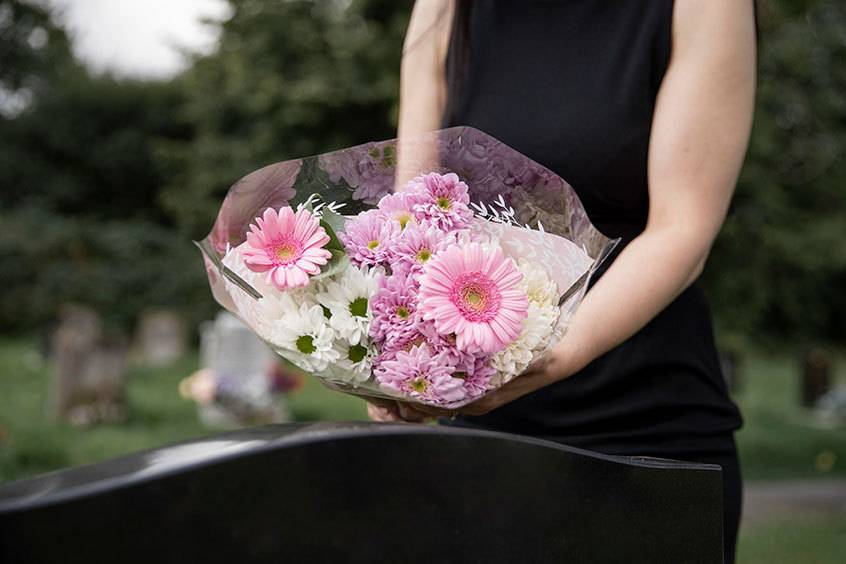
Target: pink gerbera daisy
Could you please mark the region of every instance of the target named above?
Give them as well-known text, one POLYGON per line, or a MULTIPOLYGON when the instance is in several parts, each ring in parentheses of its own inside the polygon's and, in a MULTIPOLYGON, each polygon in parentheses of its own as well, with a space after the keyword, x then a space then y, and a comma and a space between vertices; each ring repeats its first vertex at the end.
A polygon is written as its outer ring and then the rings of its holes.
POLYGON ((472 242, 462 246, 452 246, 438 253, 426 265, 420 278, 419 309, 424 319, 432 319, 438 331, 443 334, 455 333, 457 349, 490 354, 500 351, 519 336, 528 308, 527 294, 518 286, 523 277, 512 260, 504 255, 499 247, 485 248, 479 243, 472 242))
POLYGON ((402 232, 398 222, 390 221, 377 209, 372 209, 361 213, 347 221, 343 232, 338 234, 351 261, 358 266, 373 266, 389 262, 391 257, 390 250, 392 242, 402 232))
POLYGON ((408 184, 407 191, 422 197, 422 201, 414 206, 414 211, 427 221, 441 229, 449 231, 463 228, 469 225, 473 215, 469 205, 469 195, 468 186, 454 173, 441 174, 433 172, 416 178, 408 184))
POLYGON ((439 355, 432 353, 428 346, 424 344, 412 347, 409 351, 398 351, 393 360, 385 360, 377 365, 374 371, 375 377, 384 390, 428 403, 445 404, 461 401, 466 397, 464 380, 450 376, 453 368, 443 361, 439 355))
POLYGON ((331 253, 323 247, 329 242, 330 238, 314 216, 307 209, 300 209, 295 213, 291 208, 286 206, 277 211, 269 207, 261 217, 256 218, 256 224, 251 224, 243 254, 245 263, 249 269, 255 272, 266 272, 266 282, 283 291, 290 288, 306 286, 310 275, 318 275, 321 266, 326 264, 331 257, 331 253))

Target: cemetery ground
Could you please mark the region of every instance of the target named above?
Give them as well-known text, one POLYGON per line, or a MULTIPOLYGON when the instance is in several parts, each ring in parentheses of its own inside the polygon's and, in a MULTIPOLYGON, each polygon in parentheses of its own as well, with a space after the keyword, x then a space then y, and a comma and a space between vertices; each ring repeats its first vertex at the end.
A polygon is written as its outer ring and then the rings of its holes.
MULTIPOLYGON (((125 422, 80 428, 51 422, 47 417, 51 367, 40 356, 34 339, 4 339, 0 341, 0 483, 68 466, 90 463, 137 450, 216 432, 200 425, 194 403, 179 396, 177 389, 180 380, 198 368, 195 353, 163 368, 132 366, 128 381, 129 416, 125 422)), ((746 420, 738 439, 748 489, 754 490, 757 484, 794 484, 839 488, 846 481, 846 430, 826 427, 814 419, 812 413, 799 407, 798 354, 787 357, 760 353, 747 355, 741 368, 741 382, 735 395, 746 420)), ((749 518, 741 532, 740 563, 789 562, 817 563, 838 562, 846 550, 846 513, 796 510, 795 507, 774 507, 749 518)), ((366 419, 363 401, 324 389, 317 381, 305 378, 302 388, 289 395, 289 408, 295 420, 343 420, 366 419)), ((846 383, 842 360, 834 383, 846 383)))

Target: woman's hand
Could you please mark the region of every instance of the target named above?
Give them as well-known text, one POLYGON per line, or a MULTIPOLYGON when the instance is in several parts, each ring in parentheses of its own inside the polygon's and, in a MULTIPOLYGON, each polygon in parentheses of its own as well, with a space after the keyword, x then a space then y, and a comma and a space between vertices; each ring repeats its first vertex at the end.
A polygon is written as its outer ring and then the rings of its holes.
POLYGON ((367 400, 367 409, 369 418, 374 421, 381 422, 395 422, 400 421, 418 423, 423 423, 433 418, 434 416, 417 410, 409 404, 386 399, 369 397, 367 400))

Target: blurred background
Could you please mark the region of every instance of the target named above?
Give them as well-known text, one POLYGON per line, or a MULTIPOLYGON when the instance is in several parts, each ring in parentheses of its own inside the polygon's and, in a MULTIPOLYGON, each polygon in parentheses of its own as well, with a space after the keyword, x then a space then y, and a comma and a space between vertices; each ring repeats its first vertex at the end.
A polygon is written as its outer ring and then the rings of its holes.
MULTIPOLYGON (((331 391, 274 361, 235 320, 220 314, 209 291, 201 259, 190 240, 204 237, 230 184, 264 164, 395 136, 400 52, 412 2, 389 0, 264 1, 188 0, 0 0, 0 482, 238 426, 273 421, 366 418, 363 402, 331 391)), ((740 562, 841 562, 846 550, 846 248, 846 5, 840 0, 760 0, 761 34, 758 105, 751 147, 730 215, 703 276, 713 307, 726 377, 747 421, 738 437, 747 485, 747 506, 740 547, 740 562)))

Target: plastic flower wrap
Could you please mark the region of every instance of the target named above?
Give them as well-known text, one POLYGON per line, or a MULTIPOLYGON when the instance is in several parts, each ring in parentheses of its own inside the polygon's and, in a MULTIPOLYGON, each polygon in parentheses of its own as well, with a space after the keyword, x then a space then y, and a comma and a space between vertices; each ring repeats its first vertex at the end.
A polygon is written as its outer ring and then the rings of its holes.
POLYGON ((557 175, 479 130, 460 126, 412 138, 371 143, 318 156, 274 164, 248 175, 230 189, 210 235, 200 243, 213 293, 218 302, 240 318, 281 356, 334 389, 351 393, 457 409, 515 378, 564 336, 568 322, 585 293, 591 275, 616 244, 593 228, 573 189, 557 175))

